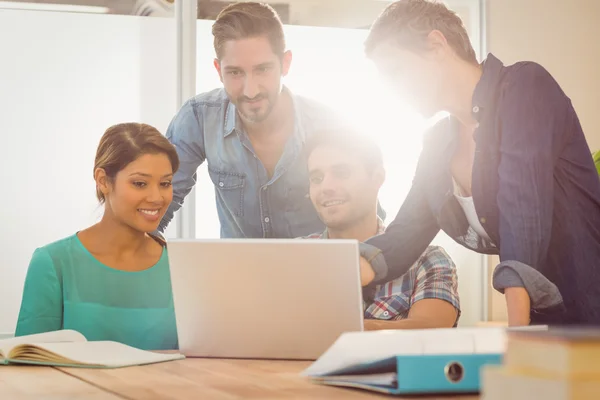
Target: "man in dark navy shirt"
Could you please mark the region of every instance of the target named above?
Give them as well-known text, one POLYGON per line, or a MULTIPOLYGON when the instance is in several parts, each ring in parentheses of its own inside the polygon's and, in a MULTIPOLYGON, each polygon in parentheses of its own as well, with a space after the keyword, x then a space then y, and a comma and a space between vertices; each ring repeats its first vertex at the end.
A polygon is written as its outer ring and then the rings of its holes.
POLYGON ((494 271, 494 287, 505 294, 510 325, 526 325, 530 323, 569 324, 600 324, 600 182, 578 118, 570 100, 550 74, 535 62, 521 62, 507 67, 491 53, 483 63, 478 63, 461 20, 443 4, 427 0, 401 0, 389 5, 373 25, 366 43, 366 52, 384 76, 427 117, 444 110, 451 115, 440 122, 427 134, 411 190, 394 221, 384 234, 371 239, 362 245, 361 276, 367 289, 403 274, 441 229, 464 247, 486 254, 500 254, 500 263, 494 271))

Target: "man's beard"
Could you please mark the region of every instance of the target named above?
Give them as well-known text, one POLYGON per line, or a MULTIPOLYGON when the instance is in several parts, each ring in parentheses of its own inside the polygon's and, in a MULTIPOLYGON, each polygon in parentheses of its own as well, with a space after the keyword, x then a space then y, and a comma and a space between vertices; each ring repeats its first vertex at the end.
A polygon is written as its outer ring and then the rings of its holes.
POLYGON ((262 93, 251 99, 245 96, 241 96, 237 98, 236 104, 238 112, 243 119, 249 122, 254 123, 258 123, 262 122, 268 118, 272 111, 274 107, 274 100, 266 93, 262 93), (253 112, 249 113, 245 112, 244 107, 250 104, 250 101, 255 101, 258 100, 266 101, 266 107, 263 112, 261 109, 257 114, 253 112))

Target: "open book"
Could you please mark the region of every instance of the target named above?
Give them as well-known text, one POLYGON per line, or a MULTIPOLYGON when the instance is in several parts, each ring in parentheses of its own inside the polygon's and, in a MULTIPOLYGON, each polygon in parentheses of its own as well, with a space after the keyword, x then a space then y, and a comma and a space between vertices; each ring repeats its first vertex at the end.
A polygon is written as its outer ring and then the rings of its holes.
MULTIPOLYGON (((342 334, 334 344, 316 361, 302 373, 316 382, 331 385, 353 387, 394 394, 463 393, 474 393, 480 390, 479 371, 484 364, 501 364, 507 341, 506 328, 451 328, 445 329, 411 330, 396 330, 365 332, 353 332, 342 334)), ((545 325, 524 329, 548 329, 545 325)))
POLYGON ((87 341, 83 335, 73 330, 61 330, 50 332, 0 340, 0 364, 26 364, 71 367, 102 368, 116 368, 169 361, 185 358, 180 354, 162 354, 138 349, 117 342, 105 341, 87 341))

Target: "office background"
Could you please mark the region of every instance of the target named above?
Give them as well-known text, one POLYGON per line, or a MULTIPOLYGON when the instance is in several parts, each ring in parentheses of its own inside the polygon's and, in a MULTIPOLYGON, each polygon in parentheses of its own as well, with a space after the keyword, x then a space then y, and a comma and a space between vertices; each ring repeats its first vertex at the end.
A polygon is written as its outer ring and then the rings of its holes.
MULTIPOLYGON (((184 94, 199 93, 221 85, 211 63, 214 56, 209 19, 195 20, 194 16, 148 18, 130 15, 124 1, 71 0, 86 9, 59 8, 54 11, 37 11, 35 6, 0 1, 0 93, 2 148, 0 167, 3 175, 0 240, 3 259, 0 263, 0 334, 14 331, 26 269, 33 249, 71 234, 95 222, 102 214, 94 195, 93 161, 99 138, 108 126, 128 120, 151 123, 164 133, 184 94), (190 48, 189 28, 181 27, 193 19, 195 26, 195 46, 190 48), (189 59, 195 60, 194 79, 189 78, 189 59)), ((390 223, 408 190, 420 150, 422 132, 428 124, 384 88, 361 50, 366 28, 388 2, 377 0, 279 0, 289 11, 286 34, 295 59, 289 76, 284 82, 293 92, 313 97, 343 112, 366 134, 375 138, 383 149, 388 179, 380 195, 390 223)), ((600 46, 590 45, 600 33, 600 2, 589 0, 450 0, 446 2, 460 14, 466 24, 480 58, 490 51, 507 63, 525 59, 540 62, 558 79, 577 109, 592 150, 600 148, 600 80, 596 71, 600 58, 600 46)), ((489 287, 489 273, 495 260, 465 251, 442 234, 434 242, 445 247, 458 266, 462 311, 461 326, 473 325, 483 320, 504 318, 503 304, 489 287)), ((218 238, 219 228, 212 185, 204 165, 201 169, 194 199, 186 204, 187 228, 170 225, 167 237, 194 235, 199 238, 218 238)), ((62 2, 45 0, 46 5, 62 2)))

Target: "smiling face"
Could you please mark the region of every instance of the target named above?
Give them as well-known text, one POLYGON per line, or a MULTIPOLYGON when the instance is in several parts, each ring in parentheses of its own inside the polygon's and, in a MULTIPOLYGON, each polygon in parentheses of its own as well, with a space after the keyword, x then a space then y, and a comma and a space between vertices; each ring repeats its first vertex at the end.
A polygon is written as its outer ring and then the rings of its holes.
POLYGON ((245 122, 256 123, 262 122, 268 118, 278 101, 282 89, 281 78, 287 74, 291 63, 291 52, 287 51, 281 57, 274 53, 271 44, 266 36, 259 36, 245 39, 227 41, 223 46, 220 59, 215 60, 214 64, 230 100, 236 107, 240 116, 245 122))
POLYGON ((327 144, 316 147, 311 153, 308 160, 311 200, 320 218, 328 228, 338 230, 347 229, 367 217, 376 210, 378 192, 383 178, 379 170, 370 171, 359 161, 360 157, 339 147, 327 144))
POLYGON ((153 232, 157 227, 173 198, 172 185, 173 168, 167 155, 160 153, 155 154, 143 154, 118 172, 114 179, 108 179, 103 169, 97 169, 95 174, 97 183, 105 198, 105 215, 113 218, 135 230, 142 232, 153 232))

